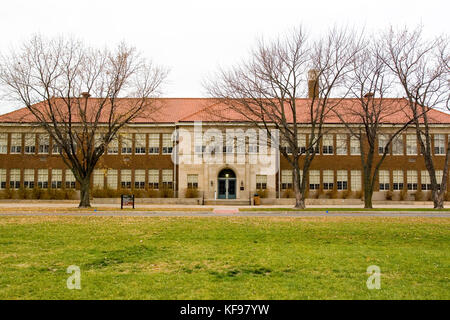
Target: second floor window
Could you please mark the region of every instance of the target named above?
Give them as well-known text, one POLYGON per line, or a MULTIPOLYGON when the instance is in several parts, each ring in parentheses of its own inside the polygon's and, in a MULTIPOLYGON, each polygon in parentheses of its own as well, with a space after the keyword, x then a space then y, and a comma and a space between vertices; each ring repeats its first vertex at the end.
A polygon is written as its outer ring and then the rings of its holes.
POLYGON ((135 134, 135 154, 145 154, 146 152, 146 134, 135 134))
POLYGON ((407 137, 407 142, 406 147, 407 151, 407 155, 417 155, 417 140, 416 136, 417 135, 409 134, 405 137, 407 137))
POLYGON ((25 153, 30 154, 34 154, 35 152, 36 141, 35 139, 36 135, 34 134, 25 134, 25 144, 24 149, 25 153))
POLYGON ((336 136, 336 154, 341 155, 347 155, 347 135, 345 134, 339 134, 337 135, 336 136))
POLYGON ((435 134, 434 137, 434 154, 437 155, 444 155, 445 153, 445 136, 442 134, 435 134))
POLYGON ((49 135, 43 134, 39 134, 39 148, 38 152, 42 154, 46 154, 49 153, 49 135))
POLYGON ((403 135, 398 135, 393 139, 392 144, 392 154, 395 155, 402 155, 404 154, 403 145, 403 135))
POLYGON ((153 134, 149 134, 149 154, 159 154, 160 140, 159 134, 151 133, 153 134))
POLYGON ((332 154, 334 153, 333 146, 333 135, 324 135, 322 141, 322 153, 325 154, 332 154))
POLYGON ((21 153, 22 151, 22 134, 18 133, 15 133, 11 134, 11 140, 10 153, 21 153))
POLYGON ((172 135, 170 134, 163 134, 162 137, 162 153, 165 154, 171 154, 173 150, 173 146, 172 135))
POLYGON ((385 151, 386 151, 387 154, 389 152, 387 142, 388 144, 389 137, 386 135, 380 134, 378 138, 378 149, 379 155, 383 155, 385 151))
POLYGON ((125 134, 121 135, 121 145, 122 143, 121 150, 121 154, 131 154, 132 152, 132 135, 130 134, 125 134))

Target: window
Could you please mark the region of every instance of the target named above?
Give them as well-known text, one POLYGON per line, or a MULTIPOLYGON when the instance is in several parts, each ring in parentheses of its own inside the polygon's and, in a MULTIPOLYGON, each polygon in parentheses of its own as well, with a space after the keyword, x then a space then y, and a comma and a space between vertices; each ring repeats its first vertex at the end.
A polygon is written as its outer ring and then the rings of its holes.
POLYGON ((162 137, 162 153, 165 154, 170 154, 172 153, 173 147, 172 134, 163 134, 162 137))
POLYGON ((1 133, 0 136, 0 154, 5 154, 7 153, 8 135, 5 133, 1 133))
POLYGON ((60 154, 62 150, 62 149, 53 138, 52 143, 52 154, 60 154))
POLYGON ((387 155, 389 152, 387 144, 389 139, 387 135, 380 134, 378 138, 378 151, 380 155, 383 155, 386 150, 387 155))
POLYGON ((282 150, 288 154, 292 154, 292 149, 290 147, 288 142, 286 138, 282 137, 281 138, 281 146, 282 150))
POLYGON ((338 170, 337 173, 337 190, 347 190, 348 188, 348 174, 347 170, 338 170))
POLYGON ((22 147, 22 134, 18 133, 15 133, 11 134, 11 142, 10 153, 21 153, 22 147))
POLYGON ((51 184, 51 188, 62 188, 62 170, 60 169, 52 169, 51 184))
POLYGON ((392 144, 392 151, 393 155, 402 155, 404 154, 403 141, 403 135, 398 135, 393 139, 392 144))
POLYGON ((390 180, 389 171, 385 170, 380 170, 379 173, 379 190, 389 190, 390 188, 390 180))
POLYGON ((224 154, 234 154, 235 138, 233 135, 228 135, 224 134, 223 137, 223 142, 224 142, 222 150, 224 154))
POLYGON ((305 154, 306 152, 306 135, 304 134, 298 134, 297 137, 297 139, 299 151, 300 154, 305 154))
POLYGON ((323 154, 333 154, 333 135, 329 135, 324 135, 322 141, 322 148, 323 154))
POLYGON ((417 140, 416 135, 411 134, 407 134, 409 135, 406 135, 406 145, 407 155, 417 155, 417 140))
POLYGON ((127 188, 127 189, 131 188, 131 170, 127 169, 125 170, 121 170, 121 188, 127 188))
POLYGON ((107 153, 111 155, 118 154, 118 139, 119 138, 115 137, 110 141, 109 145, 108 143, 107 153))
POLYGON ((149 154, 159 154, 159 138, 160 140, 159 134, 149 134, 149 154))
POLYGON ((350 141, 350 154, 353 155, 360 155, 361 152, 360 147, 360 141, 357 137, 351 136, 350 141))
POLYGON ((248 153, 258 153, 259 151, 259 146, 258 139, 256 135, 256 133, 252 133, 248 138, 248 153))
POLYGON ((130 134, 122 134, 121 137, 121 154, 131 154, 132 152, 132 135, 130 134))
POLYGON ((139 169, 134 171, 134 176, 135 174, 134 181, 134 187, 137 189, 145 189, 145 170, 143 169, 139 169))
POLYGON ((173 171, 170 169, 165 169, 163 170, 162 171, 162 184, 164 188, 166 188, 171 189, 173 186, 173 171))
POLYGON ((267 189, 267 175, 256 175, 256 189, 259 190, 267 189))
POLYGON ((148 172, 148 178, 149 188, 152 189, 158 189, 159 187, 159 170, 155 169, 150 169, 148 172))
POLYGON ((334 172, 331 170, 324 170, 323 173, 323 189, 326 190, 332 190, 334 185, 334 172))
POLYGON ((35 147, 36 145, 36 140, 35 142, 36 135, 34 134, 25 134, 25 142, 24 149, 25 153, 30 154, 34 154, 36 149, 35 147))
POLYGON ((312 190, 319 190, 320 186, 320 171, 318 170, 311 170, 309 173, 309 189, 312 190))
POLYGON ((417 190, 418 182, 418 178, 417 171, 413 170, 408 170, 407 173, 407 189, 410 190, 417 190))
POLYGON ((393 173, 393 190, 403 190, 404 187, 403 172, 402 170, 394 170, 393 173))
POLYGON ((38 152, 42 154, 48 154, 49 152, 49 135, 43 134, 39 134, 39 148, 38 152))
POLYGON ((347 135, 345 134, 338 134, 336 137, 336 153, 339 155, 347 155, 347 135))
POLYGON ((48 169, 38 169, 38 187, 41 188, 48 188, 48 169))
POLYGON ((146 134, 135 134, 135 154, 145 154, 146 152, 146 134))
POLYGON ((359 170, 351 170, 351 187, 352 191, 361 191, 361 171, 359 170))
POLYGON ((435 155, 444 155, 445 153, 445 136, 442 134, 435 134, 434 137, 434 151, 435 155))
POLYGON ((429 174, 430 173, 426 170, 422 170, 421 173, 421 189, 424 190, 431 190, 431 180, 429 174))
POLYGON ((282 189, 292 189, 292 188, 293 176, 292 178, 293 173, 292 170, 282 170, 281 175, 281 183, 282 189))
POLYGON ((94 188, 103 189, 104 187, 104 170, 102 169, 94 169, 93 174, 93 186, 94 188))
POLYGON ((440 191, 441 188, 441 184, 443 176, 443 170, 435 170, 435 174, 436 178, 437 186, 440 191))
POLYGON ((5 189, 6 187, 6 169, 0 169, 0 189, 5 189))
POLYGON ((187 177, 187 188, 193 189, 197 189, 198 187, 198 175, 196 174, 188 174, 187 177))
POLYGON ((35 170, 33 169, 25 169, 24 172, 24 188, 34 188, 35 174, 35 170))
POLYGON ((68 189, 75 189, 76 181, 75 177, 72 171, 73 170, 66 169, 65 172, 65 187, 68 189))
POLYGON ((10 188, 12 188, 16 189, 20 188, 20 185, 21 173, 20 169, 11 169, 10 172, 10 188))
POLYGON ((107 172, 107 184, 108 188, 113 189, 113 190, 117 189, 118 177, 118 171, 115 169, 108 169, 107 172))

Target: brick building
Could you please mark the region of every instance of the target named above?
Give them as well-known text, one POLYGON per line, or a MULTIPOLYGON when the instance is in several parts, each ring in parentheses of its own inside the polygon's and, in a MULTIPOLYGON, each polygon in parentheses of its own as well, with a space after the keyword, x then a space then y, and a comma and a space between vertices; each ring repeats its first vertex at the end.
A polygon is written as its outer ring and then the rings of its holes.
MULTIPOLYGON (((219 114, 226 109, 207 98, 163 98, 157 100, 161 107, 149 118, 141 117, 130 123, 108 147, 107 152, 102 156, 92 177, 92 184, 95 188, 173 190, 174 197, 185 198, 187 188, 197 189, 200 197, 207 199, 234 199, 248 201, 256 190, 266 190, 266 197, 272 199, 285 197, 292 186, 292 172, 288 163, 270 143, 266 148, 261 135, 236 115, 228 114, 226 119, 219 114)), ((21 109, 0 116, 0 188, 79 188, 73 175, 60 158, 57 147, 43 130, 34 124, 26 109, 21 109)), ((351 137, 344 124, 336 117, 330 117, 326 120, 325 133, 309 172, 309 195, 332 191, 336 193, 347 191, 358 193, 362 187, 362 179, 359 143, 351 137)), ((411 194, 419 190, 426 191, 430 190, 430 180, 417 142, 415 129, 411 128, 403 132, 393 143, 380 171, 378 183, 375 188, 374 199, 383 199, 387 191, 399 192, 403 189, 411 194)), ((450 131, 450 115, 431 109, 429 116, 431 123, 432 139, 438 182, 442 173, 450 131)), ((382 128, 383 134, 379 136, 377 149, 383 150, 382 144, 395 127, 402 124, 402 116, 393 112, 382 128)), ((307 145, 309 128, 308 122, 299 120, 299 148, 307 145)), ((298 99, 298 107, 306 107, 309 99, 298 99)), ((393 105, 401 105, 405 100, 392 98, 393 105)), ((352 99, 343 99, 342 104, 351 103, 352 99)))

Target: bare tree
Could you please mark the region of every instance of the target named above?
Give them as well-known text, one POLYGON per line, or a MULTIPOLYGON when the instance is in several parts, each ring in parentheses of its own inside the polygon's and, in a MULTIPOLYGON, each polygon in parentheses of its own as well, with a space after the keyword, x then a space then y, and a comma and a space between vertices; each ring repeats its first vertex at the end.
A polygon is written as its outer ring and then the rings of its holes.
POLYGON ((314 42, 309 42, 304 31, 301 28, 286 36, 269 43, 260 40, 248 60, 228 70, 220 70, 212 80, 206 82, 205 87, 209 95, 217 99, 255 127, 265 130, 272 142, 292 167, 294 180, 293 182, 297 208, 304 208, 309 168, 316 154, 323 133, 325 120, 329 111, 345 97, 345 92, 341 94, 339 99, 333 99, 332 94, 341 88, 352 64, 355 54, 359 49, 360 39, 352 32, 335 28, 328 33, 326 37, 314 42), (299 124, 309 124, 308 144, 302 148, 298 141, 299 124), (281 143, 273 139, 271 129, 278 129, 281 143), (304 93, 308 83, 309 100, 299 99, 304 93), (303 166, 299 167, 301 159, 303 166), (309 79, 305 78, 309 72, 309 79))
POLYGON ((7 94, 18 100, 26 107, 23 121, 32 122, 45 129, 59 148, 63 161, 72 171, 80 186, 81 194, 79 207, 90 207, 89 190, 91 173, 110 142, 117 134, 119 130, 138 116, 150 116, 154 106, 153 100, 167 74, 165 69, 155 66, 139 56, 134 49, 122 44, 112 51, 107 49, 101 50, 87 47, 80 41, 61 37, 56 39, 46 39, 40 36, 35 36, 29 41, 24 43, 18 51, 14 50, 0 58, 0 83, 7 94))
POLYGON ((358 141, 361 161, 363 180, 364 202, 365 208, 372 208, 372 198, 379 170, 387 155, 394 140, 411 122, 406 112, 407 104, 404 99, 391 99, 394 88, 394 78, 388 67, 384 64, 380 47, 372 40, 357 54, 352 71, 347 80, 352 99, 333 111, 350 132, 351 138, 358 141), (385 129, 385 144, 377 149, 377 140, 385 129), (398 123, 392 122, 393 118, 398 119, 398 123))
POLYGON ((436 170, 440 165, 434 155, 438 150, 440 154, 443 151, 432 147, 432 139, 431 126, 439 119, 432 119, 429 112, 430 108, 441 108, 445 110, 450 110, 449 104, 450 96, 450 74, 449 61, 450 61, 448 36, 440 36, 430 40, 424 40, 422 28, 418 27, 414 31, 390 29, 384 36, 384 49, 387 54, 385 61, 396 77, 406 97, 409 107, 414 119, 414 123, 421 152, 424 158, 425 164, 430 177, 432 197, 434 208, 443 208, 448 178, 450 151, 449 143, 445 152, 445 160, 442 168, 443 170, 442 180, 437 181, 436 170))

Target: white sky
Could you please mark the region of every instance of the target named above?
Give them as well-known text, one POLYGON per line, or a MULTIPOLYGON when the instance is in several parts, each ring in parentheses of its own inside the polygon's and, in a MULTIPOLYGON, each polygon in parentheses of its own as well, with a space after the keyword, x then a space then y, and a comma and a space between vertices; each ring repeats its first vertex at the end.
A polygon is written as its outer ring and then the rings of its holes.
MULTIPOLYGON (((201 81, 209 73, 214 72, 218 65, 227 66, 244 57, 259 36, 272 37, 301 24, 313 33, 321 33, 334 24, 364 27, 370 31, 389 26, 415 26, 420 23, 424 25, 426 33, 430 35, 449 32, 450 0, 377 0, 373 1, 345 0, 326 1, 322 0, 251 0, 200 0, 196 1, 166 0, 153 1, 81 0, 64 1, 52 0, 27 1, 23 0, 2 0, 0 10, 0 52, 22 42, 38 32, 46 36, 69 34, 81 39, 92 45, 114 45, 123 40, 134 46, 145 55, 170 69, 169 81, 164 90, 166 97, 204 97, 201 81)), ((10 102, 0 101, 0 114, 21 107, 10 102)))

